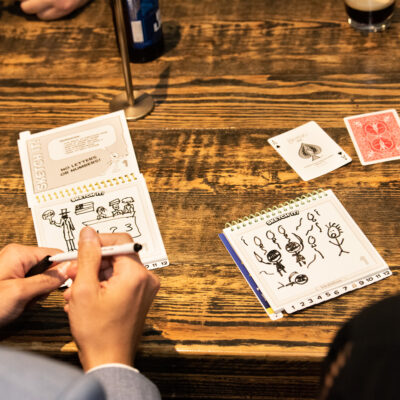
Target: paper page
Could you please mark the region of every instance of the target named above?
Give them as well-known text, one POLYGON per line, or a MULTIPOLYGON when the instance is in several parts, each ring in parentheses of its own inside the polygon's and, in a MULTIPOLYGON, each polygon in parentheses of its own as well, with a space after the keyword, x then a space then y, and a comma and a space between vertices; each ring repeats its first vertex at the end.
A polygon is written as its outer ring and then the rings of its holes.
POLYGON ((259 216, 232 227, 224 229, 224 233, 241 260, 245 265, 272 308, 276 312, 299 299, 317 294, 345 283, 387 268, 387 265, 336 197, 331 190, 315 196, 315 200, 306 199, 262 217, 259 216))
POLYGON ((132 172, 139 176, 139 171, 128 128, 123 111, 114 113, 58 128, 30 135, 22 132, 18 143, 29 205, 33 195, 58 188, 92 178, 100 179, 113 174, 121 174, 132 172))
POLYGON ((148 191, 143 177, 139 176, 136 180, 93 191, 86 194, 79 194, 66 198, 61 197, 51 200, 41 201, 39 205, 32 207, 32 211, 37 239, 39 246, 53 247, 60 249, 65 252, 77 250, 79 233, 83 226, 90 226, 99 233, 125 232, 130 234, 135 241, 143 245, 140 255, 142 262, 150 269, 168 265, 168 261, 148 191))

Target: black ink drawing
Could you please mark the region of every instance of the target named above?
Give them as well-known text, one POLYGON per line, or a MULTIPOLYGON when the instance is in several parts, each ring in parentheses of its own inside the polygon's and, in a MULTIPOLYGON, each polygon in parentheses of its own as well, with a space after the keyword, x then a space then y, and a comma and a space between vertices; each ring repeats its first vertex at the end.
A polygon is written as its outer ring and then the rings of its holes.
POLYGON ((85 202, 87 203, 82 203, 75 206, 75 215, 78 215, 91 212, 94 211, 94 202, 85 202))
MULTIPOLYGON (((322 258, 323 259, 324 259, 324 255, 317 249, 316 240, 317 239, 313 236, 311 234, 308 238, 308 242, 313 250, 318 253, 319 253, 322 258)), ((306 267, 309 267, 310 263, 309 265, 306 267)))
POLYGON ((307 268, 309 268, 312 263, 315 262, 315 261, 317 257, 315 253, 314 256, 311 262, 309 262, 309 265, 308 263, 307 268))
POLYGON ((267 261, 266 261, 259 255, 255 252, 254 253, 255 256, 257 260, 261 263, 268 265, 273 265, 275 266, 278 273, 282 276, 282 272, 286 273, 286 271, 285 267, 281 262, 282 257, 281 254, 278 250, 272 250, 267 253, 267 261))
POLYGON ((255 236, 253 239, 254 242, 256 246, 260 248, 264 253, 265 254, 267 254, 268 251, 265 249, 261 239, 259 237, 255 236))
POLYGON ((308 236, 308 235, 313 229, 314 225, 311 225, 311 228, 306 232, 306 236, 308 236))
POLYGON ((247 246, 248 246, 248 245, 242 235, 241 239, 243 243, 247 246))
POLYGON ((109 206, 113 207, 112 208, 112 216, 122 215, 123 214, 123 210, 120 209, 120 206, 121 200, 117 198, 118 199, 115 199, 110 202, 109 201, 109 206))
POLYGON ((301 145, 298 153, 300 157, 306 159, 311 157, 311 161, 316 161, 314 160, 321 158, 317 155, 320 154, 322 150, 320 146, 312 144, 301 143, 301 145))
POLYGON ((258 254, 254 251, 253 253, 255 256, 258 262, 268 265, 271 263, 264 261, 264 259, 258 254))
POLYGON ((288 282, 287 284, 284 284, 280 282, 278 282, 281 286, 277 288, 280 289, 286 287, 297 285, 303 285, 307 283, 308 282, 308 278, 307 275, 303 274, 299 274, 296 270, 289 275, 288 282), (295 278, 294 279, 294 280, 291 279, 295 278))
POLYGON ((296 226, 296 230, 297 230, 301 227, 302 223, 302 219, 304 218, 300 218, 298 226, 296 226))
POLYGON ((285 267, 281 262, 282 258, 281 253, 277 250, 270 250, 267 255, 267 259, 271 265, 272 264, 275 265, 277 271, 282 277, 282 272, 286 273, 286 271, 285 267))
POLYGON ((107 210, 103 205, 96 208, 96 218, 91 220, 83 221, 82 224, 86 226, 91 226, 99 232, 128 232, 133 238, 140 236, 142 235, 137 225, 135 216, 136 214, 133 197, 127 197, 122 199, 116 198, 109 202, 111 209, 107 210), (124 208, 120 208, 122 204, 124 208))
POLYGON ((319 217, 320 215, 317 209, 314 209, 314 211, 319 217))
POLYGON ((285 247, 285 249, 288 253, 292 254, 292 256, 296 258, 296 262, 301 266, 306 264, 306 260, 304 256, 300 253, 304 250, 304 245, 303 241, 297 234, 293 233, 292 234, 297 238, 298 242, 290 240, 289 238, 289 240, 285 247))
POLYGON ((263 273, 267 275, 275 275, 272 273, 268 273, 267 271, 263 270, 258 273, 261 274, 263 273))
POLYGON ((279 243, 277 241, 275 234, 270 230, 269 229, 266 233, 266 237, 279 247, 280 250, 281 248, 281 247, 279 243))
POLYGON ((328 228, 327 233, 328 237, 335 240, 335 242, 329 241, 332 244, 338 247, 340 250, 339 257, 343 253, 350 253, 347 251, 343 250, 342 245, 344 241, 344 237, 340 242, 339 238, 343 232, 341 229, 340 225, 336 223, 328 223, 330 224, 325 226, 328 228))
MULTIPOLYGON (((307 219, 314 223, 317 228, 318 228, 321 233, 322 231, 322 230, 318 223, 318 222, 315 217, 312 213, 307 213, 307 219)), ((313 211, 316 211, 317 215, 319 215, 319 213, 315 210, 313 211)))
POLYGON ((97 215, 97 219, 99 220, 105 218, 107 218, 106 210, 105 207, 101 206, 100 206, 98 207, 97 207, 96 211, 97 215))
POLYGON ((68 216, 69 212, 67 209, 61 209, 60 216, 61 216, 59 222, 54 221, 55 214, 54 210, 48 210, 43 213, 41 217, 45 220, 48 220, 50 224, 63 229, 63 233, 64 238, 67 247, 67 251, 72 251, 77 250, 74 241, 74 236, 73 232, 75 228, 72 222, 72 219, 68 216))
POLYGON ((279 225, 278 228, 278 232, 282 234, 289 242, 290 240, 286 232, 284 227, 281 225, 279 225))

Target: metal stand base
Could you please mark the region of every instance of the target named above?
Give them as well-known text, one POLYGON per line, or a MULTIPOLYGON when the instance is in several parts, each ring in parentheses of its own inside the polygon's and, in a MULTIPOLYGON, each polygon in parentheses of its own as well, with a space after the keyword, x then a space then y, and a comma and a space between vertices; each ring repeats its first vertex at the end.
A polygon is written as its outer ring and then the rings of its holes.
POLYGON ((134 104, 130 105, 127 98, 127 93, 123 92, 119 94, 112 99, 110 103, 110 112, 117 111, 123 109, 127 120, 136 120, 144 117, 152 111, 154 107, 154 102, 152 97, 148 94, 144 92, 138 91, 133 91, 134 99, 134 104))

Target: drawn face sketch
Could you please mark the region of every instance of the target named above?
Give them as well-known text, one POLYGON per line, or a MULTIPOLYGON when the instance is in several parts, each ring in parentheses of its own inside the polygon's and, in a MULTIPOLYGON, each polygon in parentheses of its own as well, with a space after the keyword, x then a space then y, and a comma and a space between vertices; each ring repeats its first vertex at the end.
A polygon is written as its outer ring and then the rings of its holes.
POLYGON ((342 231, 339 224, 333 223, 329 223, 329 225, 327 225, 328 229, 327 234, 329 238, 335 239, 341 236, 342 232, 342 231))
POLYGON ((272 263, 279 263, 281 261, 282 257, 280 252, 276 250, 272 250, 268 252, 267 257, 268 261, 270 261, 272 263))

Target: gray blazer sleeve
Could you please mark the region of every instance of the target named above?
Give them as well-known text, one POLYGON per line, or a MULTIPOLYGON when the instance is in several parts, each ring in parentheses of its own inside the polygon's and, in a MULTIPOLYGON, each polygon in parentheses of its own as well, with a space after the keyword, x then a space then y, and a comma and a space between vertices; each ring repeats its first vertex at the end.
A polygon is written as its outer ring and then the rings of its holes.
POLYGON ((102 385, 106 393, 107 400, 126 400, 130 399, 139 400, 160 400, 161 397, 157 387, 147 378, 143 375, 133 370, 121 367, 113 366, 105 366, 88 373, 87 375, 96 378, 102 385))
POLYGON ((92 376, 83 374, 81 370, 64 363, 34 354, 8 349, 4 347, 0 347, 0 396, 10 400, 106 400, 105 393, 100 383, 92 376))

